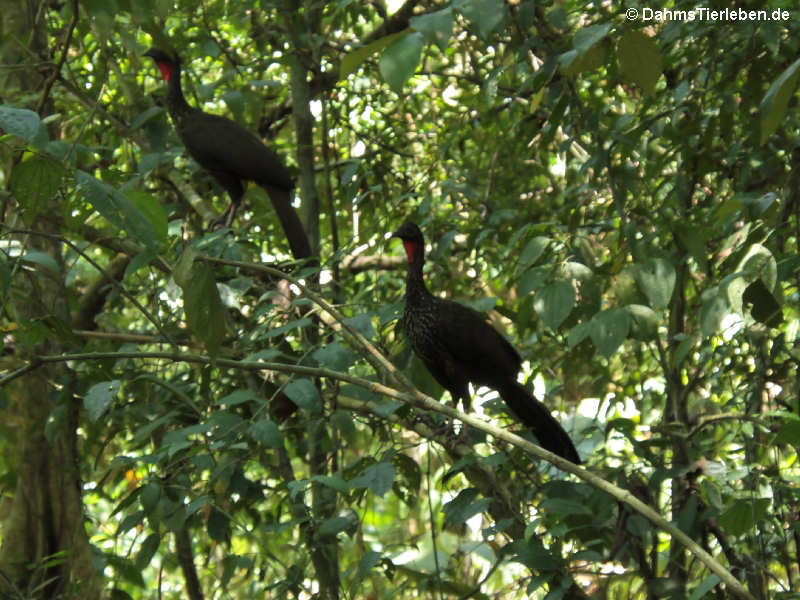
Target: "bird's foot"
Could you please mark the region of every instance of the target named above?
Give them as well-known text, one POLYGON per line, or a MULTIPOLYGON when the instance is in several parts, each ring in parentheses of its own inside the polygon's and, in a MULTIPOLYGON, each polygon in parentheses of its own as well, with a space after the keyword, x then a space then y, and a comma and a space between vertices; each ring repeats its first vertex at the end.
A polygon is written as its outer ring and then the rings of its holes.
POLYGON ((222 214, 210 221, 208 228, 211 232, 231 227, 235 214, 237 206, 235 203, 231 202, 222 214))

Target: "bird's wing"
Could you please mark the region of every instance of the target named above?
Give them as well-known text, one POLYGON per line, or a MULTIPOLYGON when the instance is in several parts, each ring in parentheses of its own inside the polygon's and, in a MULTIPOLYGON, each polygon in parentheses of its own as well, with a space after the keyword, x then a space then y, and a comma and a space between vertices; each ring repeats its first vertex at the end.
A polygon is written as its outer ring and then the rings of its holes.
POLYGON ((180 123, 179 133, 188 151, 197 162, 207 170, 232 173, 242 179, 289 190, 293 187, 292 177, 277 155, 257 137, 228 118, 197 111, 180 123))
POLYGON ((515 377, 520 368, 521 358, 508 340, 489 324, 481 314, 459 303, 439 299, 437 305, 439 316, 437 320, 441 343, 454 358, 465 365, 468 371, 474 375, 471 379, 476 383, 481 383, 490 378, 500 375, 515 377))

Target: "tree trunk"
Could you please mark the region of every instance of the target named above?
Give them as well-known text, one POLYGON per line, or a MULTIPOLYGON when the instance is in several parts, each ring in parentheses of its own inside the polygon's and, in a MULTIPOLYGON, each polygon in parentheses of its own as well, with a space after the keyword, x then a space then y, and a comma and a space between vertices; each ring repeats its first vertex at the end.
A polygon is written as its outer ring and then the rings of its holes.
MULTIPOLYGON (((91 546, 85 529, 77 451, 77 419, 79 407, 73 393, 72 373, 63 366, 41 366, 15 380, 6 388, 8 403, 1 420, 5 423, 7 440, 3 457, 12 487, 7 488, 2 520, 2 546, 0 552, 0 593, 14 597, 99 599, 103 581, 93 567, 91 546)), ((30 342, 30 332, 38 331, 54 319, 61 323, 69 323, 63 268, 56 272, 41 267, 31 271, 16 268, 6 304, 19 329, 11 360, 19 367, 39 354, 62 352, 62 344, 50 331, 43 342, 30 342)), ((28 40, 30 53, 26 58, 47 60, 48 36, 45 18, 47 11, 34 2, 1 0, 3 39, 28 40)), ((5 77, 6 91, 23 92, 32 95, 46 86, 41 71, 30 65, 25 68, 9 70, 16 75, 5 77)), ((45 252, 62 267, 60 242, 39 235, 17 239, 23 248, 45 252)), ((58 234, 58 223, 39 216, 32 229, 41 234, 58 234)), ((51 101, 41 96, 42 116, 54 112, 51 101)), ((12 224, 19 220, 11 208, 4 216, 4 223, 12 224)), ((19 57, 3 55, 2 63, 19 62, 19 57)), ((54 201, 46 214, 59 214, 54 201)))

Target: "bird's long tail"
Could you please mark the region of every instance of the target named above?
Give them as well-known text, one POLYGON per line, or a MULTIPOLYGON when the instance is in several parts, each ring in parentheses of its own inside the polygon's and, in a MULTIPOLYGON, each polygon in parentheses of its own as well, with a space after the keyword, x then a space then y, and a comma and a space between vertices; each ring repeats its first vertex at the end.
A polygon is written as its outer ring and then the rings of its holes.
POLYGON ((581 464, 580 458, 569 436, 559 423, 550 413, 546 406, 534 398, 530 392, 521 384, 515 380, 508 378, 498 383, 494 386, 505 402, 515 415, 529 428, 539 441, 542 447, 576 464, 581 464))
POLYGON ((312 254, 309 239, 297 213, 291 203, 290 190, 262 184, 269 196, 291 249, 293 255, 295 259, 309 258, 312 254))

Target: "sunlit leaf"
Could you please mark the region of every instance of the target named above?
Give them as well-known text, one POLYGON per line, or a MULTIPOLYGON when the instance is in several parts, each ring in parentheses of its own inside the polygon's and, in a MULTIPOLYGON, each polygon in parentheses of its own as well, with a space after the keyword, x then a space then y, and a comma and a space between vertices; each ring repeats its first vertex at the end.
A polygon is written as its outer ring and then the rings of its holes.
POLYGON ((619 63, 622 74, 635 84, 647 95, 653 95, 655 87, 662 73, 660 49, 655 39, 637 30, 630 30, 625 32, 618 42, 617 49, 619 63))
POLYGON ((436 44, 443 51, 445 50, 452 32, 453 24, 453 13, 452 6, 444 9, 437 11, 412 17, 409 22, 411 28, 423 34, 426 42, 436 44))
POLYGON ((773 82, 762 100, 759 108, 760 114, 760 143, 764 144, 775 131, 784 118, 791 98, 795 93, 800 75, 800 57, 786 68, 777 79, 773 82))
POLYGON ((608 357, 615 353, 627 336, 629 332, 631 319, 628 311, 623 308, 615 308, 602 311, 594 316, 591 321, 590 335, 594 345, 601 354, 608 357))
POLYGON ((14 166, 11 173, 10 188, 16 199, 22 211, 23 219, 27 225, 31 225, 39 213, 47 207, 49 201, 59 189, 66 174, 66 170, 61 162, 55 160, 45 155, 36 155, 14 166))
POLYGON ((397 93, 401 93, 406 82, 416 71, 424 43, 424 37, 420 32, 414 32, 399 39, 386 48, 379 62, 379 71, 392 90, 397 93))
POLYGON ((559 281, 538 290, 534 296, 533 304, 534 308, 539 315, 546 326, 552 329, 557 329, 562 322, 568 317, 574 307, 575 299, 575 292, 571 283, 567 281, 559 281))

